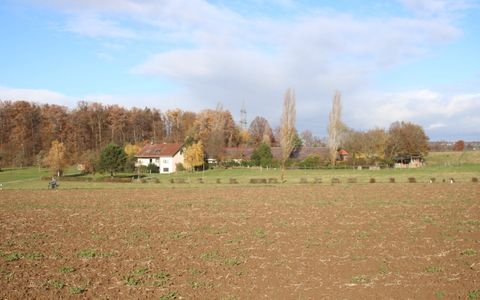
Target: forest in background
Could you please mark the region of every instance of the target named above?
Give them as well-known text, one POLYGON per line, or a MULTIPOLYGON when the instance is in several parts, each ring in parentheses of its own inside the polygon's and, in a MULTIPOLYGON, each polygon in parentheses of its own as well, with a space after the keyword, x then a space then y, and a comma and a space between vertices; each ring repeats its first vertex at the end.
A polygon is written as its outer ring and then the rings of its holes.
MULTIPOLYGON (((20 167, 42 165, 55 142, 63 144, 66 160, 71 164, 87 164, 97 158, 104 147, 109 144, 115 144, 120 146, 135 145, 140 147, 148 143, 191 143, 201 141, 208 156, 222 160, 223 148, 241 146, 256 147, 261 144, 272 146, 280 146, 279 128, 272 128, 267 120, 260 116, 255 117, 248 126, 241 126, 233 118, 231 113, 220 106, 214 109, 206 109, 200 112, 194 112, 175 109, 163 111, 153 108, 133 108, 127 109, 118 105, 109 105, 80 101, 73 110, 63 106, 48 104, 40 104, 24 101, 0 101, 0 166, 20 167)), ((352 155, 370 162, 381 160, 403 153, 428 153, 428 138, 421 127, 412 123, 394 122, 388 130, 376 128, 364 132, 354 130, 343 125, 339 147, 347 148, 352 155)), ((305 147, 327 146, 328 141, 313 135, 311 131, 305 130, 300 133, 296 132, 297 143, 305 147)), ((450 150, 445 144, 442 149, 450 150)))

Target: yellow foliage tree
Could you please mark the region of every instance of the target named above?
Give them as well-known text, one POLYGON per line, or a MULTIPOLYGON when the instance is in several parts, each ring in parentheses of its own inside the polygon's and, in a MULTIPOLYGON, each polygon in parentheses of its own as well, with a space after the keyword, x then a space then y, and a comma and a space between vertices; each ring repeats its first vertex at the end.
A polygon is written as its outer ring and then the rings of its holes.
POLYGON ((66 154, 66 150, 64 144, 56 140, 52 142, 51 147, 45 160, 46 165, 48 165, 53 172, 59 176, 60 176, 63 171, 63 170, 67 164, 66 154))
POLYGON ((188 169, 194 169, 195 167, 202 166, 204 162, 204 147, 201 141, 197 143, 195 143, 190 146, 185 150, 184 155, 185 167, 188 169))
POLYGON ((136 155, 140 150, 140 147, 138 145, 132 144, 127 144, 126 146, 125 144, 124 150, 128 157, 132 157, 136 155))

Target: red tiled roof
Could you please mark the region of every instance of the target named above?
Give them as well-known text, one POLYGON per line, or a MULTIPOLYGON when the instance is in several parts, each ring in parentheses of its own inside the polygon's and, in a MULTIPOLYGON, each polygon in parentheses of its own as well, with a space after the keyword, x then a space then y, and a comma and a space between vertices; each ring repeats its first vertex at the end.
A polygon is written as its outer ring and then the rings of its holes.
POLYGON ((147 145, 142 148, 136 155, 136 157, 163 157, 167 156, 172 157, 179 151, 180 151, 183 145, 181 144, 154 144, 150 145, 147 145))
POLYGON ((342 149, 339 151, 340 156, 341 155, 348 155, 349 154, 346 150, 342 149))

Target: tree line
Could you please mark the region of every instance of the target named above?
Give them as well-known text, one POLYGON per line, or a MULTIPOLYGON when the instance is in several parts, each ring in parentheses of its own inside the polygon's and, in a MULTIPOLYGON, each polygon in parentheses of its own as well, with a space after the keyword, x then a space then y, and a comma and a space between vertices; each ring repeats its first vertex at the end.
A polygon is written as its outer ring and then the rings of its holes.
MULTIPOLYGON (((295 95, 293 90, 288 89, 285 94, 283 110, 278 128, 272 128, 267 120, 261 116, 254 117, 248 128, 241 128, 234 120, 231 113, 220 105, 213 109, 206 109, 200 112, 194 112, 175 109, 163 111, 153 108, 132 108, 128 109, 118 105, 107 105, 82 101, 73 109, 58 105, 40 104, 24 101, 0 101, 0 166, 22 167, 35 165, 42 166, 61 156, 62 164, 81 164, 88 167, 100 157, 101 150, 110 144, 115 144, 126 150, 128 156, 132 157, 139 148, 148 143, 181 143, 189 146, 195 144, 197 152, 201 149, 208 157, 223 161, 225 147, 247 146, 257 149, 260 145, 275 146, 282 148, 280 164, 284 170, 285 164, 295 151, 302 147, 329 147, 329 156, 319 160, 336 164, 337 149, 346 148, 354 161, 371 163, 391 159, 395 156, 406 154, 414 154, 425 155, 428 150, 428 138, 420 125, 404 122, 394 122, 388 130, 378 128, 362 132, 349 128, 341 120, 340 92, 335 93, 329 118, 328 136, 325 140, 315 136, 308 130, 298 133, 295 127, 295 95)), ((193 152, 186 154, 199 157, 193 152)))

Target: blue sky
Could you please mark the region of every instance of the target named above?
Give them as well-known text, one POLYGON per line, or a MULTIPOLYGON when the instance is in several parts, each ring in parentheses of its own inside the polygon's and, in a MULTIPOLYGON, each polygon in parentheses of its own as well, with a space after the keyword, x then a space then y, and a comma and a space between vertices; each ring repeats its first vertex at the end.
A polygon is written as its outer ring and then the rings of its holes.
POLYGON ((297 126, 300 131, 308 129, 320 137, 325 136, 329 110, 334 92, 338 90, 342 92, 343 119, 349 126, 361 130, 377 127, 387 128, 392 122, 400 120, 409 121, 422 125, 433 140, 480 140, 480 21, 480 0, 339 0, 335 1, 253 0, 236 1, 174 0, 1 0, 0 5, 0 99, 62 104, 73 108, 80 99, 130 107, 155 107, 165 110, 177 108, 195 111, 216 107, 219 102, 238 119, 241 106, 245 105, 249 122, 257 115, 266 117, 274 127, 279 123, 283 94, 288 87, 295 89, 297 101, 297 126))

